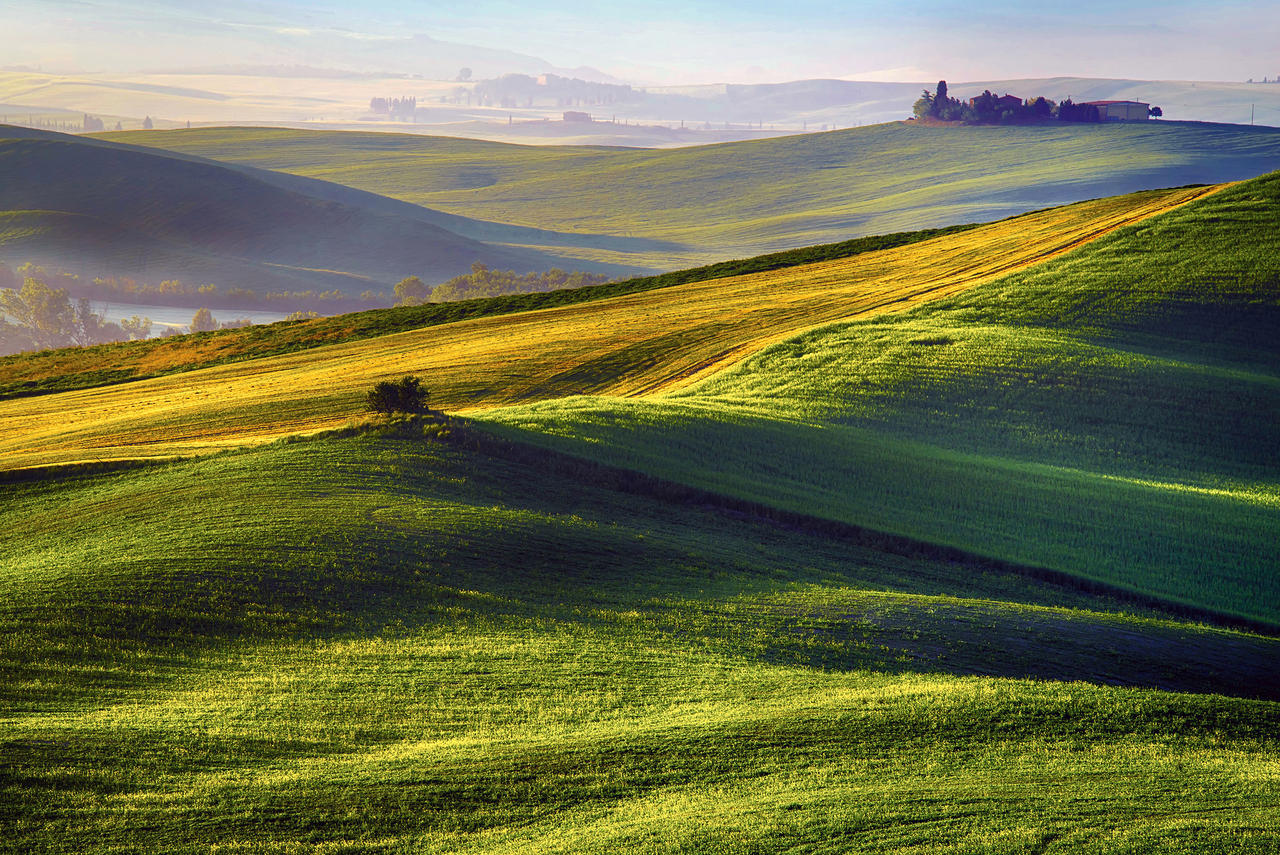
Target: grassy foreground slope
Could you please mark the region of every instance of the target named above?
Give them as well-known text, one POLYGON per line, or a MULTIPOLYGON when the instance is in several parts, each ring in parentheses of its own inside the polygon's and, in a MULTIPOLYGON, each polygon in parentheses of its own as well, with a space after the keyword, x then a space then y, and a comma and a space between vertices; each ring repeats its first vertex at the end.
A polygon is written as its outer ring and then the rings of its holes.
POLYGON ((565 450, 769 504, 1046 567, 1258 620, 1280 624, 1280 579, 1275 572, 1275 545, 1280 539, 1280 278, 1280 174, 1243 184, 1102 238, 1077 252, 906 313, 819 329, 775 346, 692 389, 649 400, 565 399, 490 413, 484 417, 565 450))
POLYGON ((1115 125, 935 128, 895 123, 828 133, 670 150, 523 146, 411 135, 246 128, 107 134, 109 138, 324 179, 468 217, 573 233, 577 231, 662 240, 684 245, 616 250, 603 243, 577 251, 604 260, 664 269, 871 234, 988 220, 1068 202, 1152 188, 1247 179, 1280 167, 1280 128, 1166 122, 1115 125))
MULTIPOLYGON (((453 411, 583 393, 638 394, 685 384, 766 345, 823 322, 904 309, 1065 252, 1112 229, 1212 193, 1215 188, 1192 188, 1135 194, 1054 209, 892 249, 541 310, 478 318, 114 386, 0 401, 0 469, 76 461, 182 455, 247 444, 298 431, 339 426, 363 413, 365 392, 379 379, 421 373, 432 392, 432 405, 453 411)), ((64 351, 34 365, 55 370, 63 358, 98 379, 117 379, 131 364, 114 356, 133 352, 139 369, 172 367, 177 344, 98 350, 106 362, 87 367, 78 353, 64 351)), ((273 334, 268 329, 189 338, 191 362, 217 359, 223 346, 273 334)), ((22 371, 26 361, 10 360, 11 370, 22 371)), ((323 323, 326 329, 342 329, 341 320, 323 323)), ((286 337, 300 328, 282 327, 286 337)), ((41 375, 21 378, 38 384, 41 375)))
POLYGON ((514 461, 426 443, 407 429, 399 436, 364 435, 282 444, 159 467, 6 486, 0 519, 0 852, 497 852, 622 852, 931 851, 935 852, 1270 851, 1280 830, 1280 710, 1273 698, 1280 641, 1118 612, 1106 601, 965 565, 894 558, 831 539, 604 489, 567 463, 514 461), (1227 694, 1153 692, 1138 685, 1227 694))

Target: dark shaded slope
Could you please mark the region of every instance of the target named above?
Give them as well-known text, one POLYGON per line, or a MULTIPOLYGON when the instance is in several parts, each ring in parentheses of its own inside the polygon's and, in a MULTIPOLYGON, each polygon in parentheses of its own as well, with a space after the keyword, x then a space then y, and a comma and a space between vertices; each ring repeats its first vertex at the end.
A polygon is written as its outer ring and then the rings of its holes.
MULTIPOLYGON (((343 191, 310 196, 306 191, 324 183, 312 180, 291 189, 264 178, 260 171, 229 167, 197 158, 52 134, 10 131, 0 131, 0 210, 57 212, 100 221, 97 227, 82 219, 46 220, 37 232, 10 238, 6 255, 24 261, 24 252, 86 270, 132 275, 208 276, 211 258, 227 259, 227 268, 213 271, 220 284, 260 289, 266 281, 295 278, 274 268, 297 268, 298 279, 317 284, 308 271, 319 270, 386 284, 411 273, 436 281, 468 270, 473 262, 524 271, 574 265, 568 260, 536 252, 493 246, 449 232, 420 215, 407 216, 403 202, 378 206, 372 193, 356 199, 343 191), (118 231, 118 237, 105 252, 95 234, 106 228, 118 231)), ((345 281, 321 275, 321 287, 345 281)))
POLYGON ((221 282, 262 291, 337 288, 350 291, 371 287, 371 280, 357 274, 262 264, 143 234, 111 221, 87 215, 57 211, 0 211, 0 257, 15 261, 28 261, 85 266, 95 273, 122 273, 147 281, 159 282, 178 275, 196 282, 221 282))

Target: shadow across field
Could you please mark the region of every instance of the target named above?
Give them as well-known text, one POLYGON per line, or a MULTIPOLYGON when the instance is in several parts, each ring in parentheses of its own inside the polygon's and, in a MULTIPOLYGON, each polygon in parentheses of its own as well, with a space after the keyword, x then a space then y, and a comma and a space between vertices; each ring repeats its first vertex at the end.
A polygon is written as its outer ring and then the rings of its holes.
POLYGON ((673 645, 770 664, 843 671, 1031 677, 1265 698, 1280 697, 1280 639, 1183 622, 1146 604, 1019 573, 1018 568, 764 509, 482 434, 463 425, 411 420, 378 433, 289 443, 178 464, 12 485, 2 593, 7 701, 26 707, 42 697, 78 706, 130 688, 113 665, 126 650, 145 651, 147 686, 201 651, 301 637, 364 638, 459 625, 503 627, 534 621, 660 647, 673 645))

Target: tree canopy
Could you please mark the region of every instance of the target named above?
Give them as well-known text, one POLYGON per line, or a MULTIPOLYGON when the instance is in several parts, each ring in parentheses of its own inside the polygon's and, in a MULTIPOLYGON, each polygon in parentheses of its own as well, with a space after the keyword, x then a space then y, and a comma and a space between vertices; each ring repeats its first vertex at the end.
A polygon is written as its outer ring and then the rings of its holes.
POLYGON ((145 337, 144 326, 149 333, 151 321, 135 317, 127 328, 107 321, 104 317, 93 312, 88 298, 81 298, 73 303, 65 288, 54 288, 35 276, 24 276, 21 289, 7 288, 0 289, 0 352, 9 353, 74 346, 84 346, 122 340, 133 337, 145 337))
POLYGON ((421 385, 420 377, 406 376, 397 381, 381 381, 367 394, 367 404, 370 411, 381 414, 404 413, 422 413, 428 408, 428 390, 421 385))

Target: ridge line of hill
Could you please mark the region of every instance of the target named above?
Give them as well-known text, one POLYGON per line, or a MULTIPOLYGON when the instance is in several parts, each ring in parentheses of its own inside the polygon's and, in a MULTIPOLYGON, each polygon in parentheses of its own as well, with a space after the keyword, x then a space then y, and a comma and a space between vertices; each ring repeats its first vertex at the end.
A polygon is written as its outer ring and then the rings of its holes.
POLYGON ((950 561, 991 571, 1012 573, 1079 592, 1106 596, 1178 617, 1279 638, 1280 625, 1242 617, 1209 608, 1188 605, 1116 585, 1033 564, 1005 560, 973 551, 814 515, 792 511, 662 478, 651 474, 584 458, 567 452, 520 441, 485 429, 481 423, 461 416, 445 416, 439 422, 411 418, 374 428, 409 438, 433 440, 511 462, 537 466, 556 475, 571 477, 581 483, 676 504, 710 508, 743 519, 757 521, 786 530, 817 533, 902 557, 950 561))

